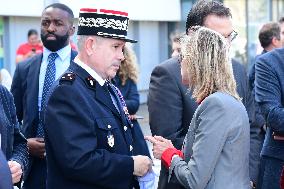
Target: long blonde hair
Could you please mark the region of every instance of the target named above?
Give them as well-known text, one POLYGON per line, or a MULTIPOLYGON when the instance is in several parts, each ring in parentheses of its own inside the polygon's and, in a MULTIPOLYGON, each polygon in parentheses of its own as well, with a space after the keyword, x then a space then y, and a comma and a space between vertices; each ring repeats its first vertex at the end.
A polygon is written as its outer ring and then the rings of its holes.
POLYGON ((138 66, 136 60, 136 56, 133 50, 127 45, 125 45, 124 50, 124 54, 125 60, 121 62, 121 64, 120 68, 118 72, 118 74, 121 80, 122 85, 125 85, 127 79, 131 79, 136 85, 138 81, 138 66))
POLYGON ((232 65, 229 56, 229 50, 228 43, 225 38, 218 33, 210 29, 203 27, 197 26, 199 27, 193 27, 193 31, 189 32, 188 36, 184 37, 182 41, 182 63, 187 72, 189 80, 189 88, 193 90, 193 99, 194 97, 198 103, 211 94, 218 91, 226 93, 234 97, 239 100, 241 100, 236 90, 236 84, 233 73, 232 69, 232 65))

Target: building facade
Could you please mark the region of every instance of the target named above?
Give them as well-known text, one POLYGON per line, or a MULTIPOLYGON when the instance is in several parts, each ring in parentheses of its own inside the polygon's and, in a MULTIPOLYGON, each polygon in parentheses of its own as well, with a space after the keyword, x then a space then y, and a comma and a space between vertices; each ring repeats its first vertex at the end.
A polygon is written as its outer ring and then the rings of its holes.
MULTIPOLYGON (((141 96, 141 102, 146 102, 147 93, 149 86, 150 75, 153 68, 159 63, 168 58, 168 47, 169 25, 173 22, 180 22, 181 18, 180 7, 180 0, 154 0, 156 1, 146 0, 141 1, 127 0, 120 1, 114 0, 95 0, 97 1, 89 0, 27 0, 23 1, 13 0, 6 1, 0 0, 1 4, 0 11, 0 68, 5 68, 13 75, 16 66, 15 62, 16 50, 20 44, 27 41, 27 31, 32 28, 38 30, 40 33, 40 17, 43 9, 50 4, 58 2, 68 5, 73 11, 76 18, 75 24, 78 21, 79 9, 85 7, 104 8, 113 10, 128 11, 130 18, 130 23, 128 35, 132 38, 137 39, 139 42, 133 46, 138 58, 138 63, 140 67, 140 77, 138 86, 141 96)), ((75 34, 72 39, 76 43, 77 36, 75 34)))
MULTIPOLYGON (((32 28, 40 31, 40 17, 43 9, 49 4, 59 2, 68 5, 73 11, 76 17, 78 17, 80 8, 85 7, 106 8, 116 10, 120 10, 129 12, 130 20, 129 32, 129 37, 139 40, 139 43, 132 45, 137 55, 140 68, 140 77, 138 86, 141 96, 141 103, 146 102, 147 94, 149 86, 150 74, 155 66, 168 58, 171 53, 171 49, 169 37, 172 32, 176 31, 185 32, 185 23, 187 15, 192 6, 197 0, 145 0, 141 1, 135 0, 122 0, 124 1, 110 0, 93 0, 24 0, 26 1, 12 0, 6 1, 0 0, 1 4, 0 11, 0 68, 5 68, 13 75, 16 66, 15 62, 16 50, 19 45, 27 41, 27 31, 32 28)), ((237 38, 232 45, 232 56, 237 59, 248 67, 254 59, 255 55, 262 51, 258 42, 258 32, 263 23, 273 20, 277 21, 279 17, 284 16, 284 0, 222 0, 232 11, 234 28, 239 34, 237 38)), ((75 34, 72 39, 75 43, 77 37, 75 34)))

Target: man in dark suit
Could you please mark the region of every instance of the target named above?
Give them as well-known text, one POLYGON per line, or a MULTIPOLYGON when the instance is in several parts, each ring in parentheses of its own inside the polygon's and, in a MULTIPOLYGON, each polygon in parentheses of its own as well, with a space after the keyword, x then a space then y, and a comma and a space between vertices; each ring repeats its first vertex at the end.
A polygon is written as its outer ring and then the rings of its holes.
MULTIPOLYGON (((149 117, 151 130, 153 135, 160 135, 168 139, 172 140, 174 146, 180 149, 191 120, 197 106, 195 102, 191 98, 190 91, 187 91, 186 87, 182 85, 181 80, 178 58, 173 59, 170 59, 156 67, 152 73, 150 84, 148 100, 149 117)), ((201 0, 194 5, 188 15, 186 25, 186 34, 192 26, 200 25, 207 27, 220 33, 227 39, 229 44, 236 36, 236 32, 233 30, 231 18, 232 16, 229 8, 225 7, 222 3, 215 1, 208 2, 201 0)), ((237 84, 237 90, 247 110, 250 119, 251 129, 251 148, 254 148, 255 144, 260 144, 255 141, 258 140, 259 129, 254 124, 253 109, 251 109, 252 105, 252 98, 248 86, 248 81, 244 67, 239 63, 234 60, 232 60, 234 74, 237 84)), ((168 183, 167 174, 166 170, 162 165, 161 169, 158 188, 162 189, 169 188, 179 187, 179 185, 175 183, 168 183)), ((257 154, 250 154, 251 157, 257 156, 257 154)))
MULTIPOLYGON (((254 85, 255 79, 255 63, 251 66, 251 67, 248 78, 249 82, 249 85, 253 99, 253 103, 255 110, 255 123, 257 126, 261 128, 259 136, 260 138, 258 148, 250 149, 255 151, 255 153, 259 154, 259 156, 255 156, 255 157, 254 161, 251 161, 251 167, 255 170, 251 175, 252 180, 253 180, 257 183, 258 178, 259 174, 260 159, 260 154, 263 144, 265 136, 265 120, 261 111, 258 104, 255 101, 255 83, 254 85)), ((258 61, 259 57, 275 48, 279 48, 282 46, 280 34, 280 28, 279 23, 275 22, 270 22, 263 25, 259 32, 259 37, 258 35, 259 41, 260 43, 263 48, 263 50, 261 54, 256 56, 255 58, 255 62, 256 62, 258 61)))
POLYGON ((256 60, 255 67, 255 101, 257 102, 266 122, 266 129, 267 127, 264 143, 261 151, 260 170, 257 188, 262 189, 280 189, 280 178, 282 169, 284 165, 284 111, 283 107, 284 91, 284 48, 277 48, 273 50, 262 55, 256 60))
POLYGON ((45 148, 43 128, 42 109, 44 103, 46 103, 46 97, 53 82, 63 74, 67 69, 77 52, 72 51, 69 43, 69 39, 74 33, 73 21, 74 17, 72 10, 65 5, 57 3, 50 5, 44 9, 41 19, 41 38, 44 46, 43 53, 26 60, 18 64, 14 76, 11 91, 14 96, 18 120, 23 123, 22 128, 24 134, 28 140, 28 144, 30 156, 29 170, 25 173, 24 186, 25 189, 44 189, 46 181, 46 171, 45 148))
POLYGON ((126 38, 128 25, 128 20, 127 13, 119 11, 100 9, 84 8, 80 10, 78 30, 78 55, 70 65, 67 71, 55 85, 47 104, 45 116, 45 121, 47 160, 48 171, 47 176, 47 189, 53 189, 57 188, 64 189, 100 189, 104 188, 127 189, 132 189, 136 180, 136 176, 144 176, 151 168, 152 162, 148 156, 134 155, 133 137, 135 128, 130 121, 128 112, 126 107, 123 103, 123 98, 115 86, 107 80, 115 76, 124 57, 123 50, 126 41, 131 42, 137 42, 126 38), (89 22, 92 21, 100 20, 105 22, 89 22), (109 27, 105 27, 106 23, 109 27))

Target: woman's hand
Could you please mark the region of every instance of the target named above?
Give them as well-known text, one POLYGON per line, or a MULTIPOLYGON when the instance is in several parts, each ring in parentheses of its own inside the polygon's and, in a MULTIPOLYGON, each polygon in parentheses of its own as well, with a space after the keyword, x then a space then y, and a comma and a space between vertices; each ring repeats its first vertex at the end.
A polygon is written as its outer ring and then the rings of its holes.
POLYGON ((153 145, 153 151, 152 149, 154 157, 158 159, 161 159, 162 154, 166 149, 171 148, 175 148, 170 140, 168 140, 160 136, 153 136, 155 137, 149 136, 145 136, 145 139, 152 143, 153 145))

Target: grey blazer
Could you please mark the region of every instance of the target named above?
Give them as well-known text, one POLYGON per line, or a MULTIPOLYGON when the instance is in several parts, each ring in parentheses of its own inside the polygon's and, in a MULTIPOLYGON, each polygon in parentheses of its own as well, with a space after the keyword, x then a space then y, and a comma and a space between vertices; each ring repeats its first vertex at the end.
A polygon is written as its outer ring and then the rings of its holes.
POLYGON ((249 120, 245 108, 242 103, 238 101, 230 95, 221 92, 217 92, 207 97, 201 104, 200 104, 195 113, 184 141, 183 151, 185 156, 185 161, 178 157, 175 157, 172 162, 170 167, 169 174, 175 174, 175 176, 178 180, 185 188, 196 189, 250 189, 249 174, 249 160, 250 133, 249 120))

